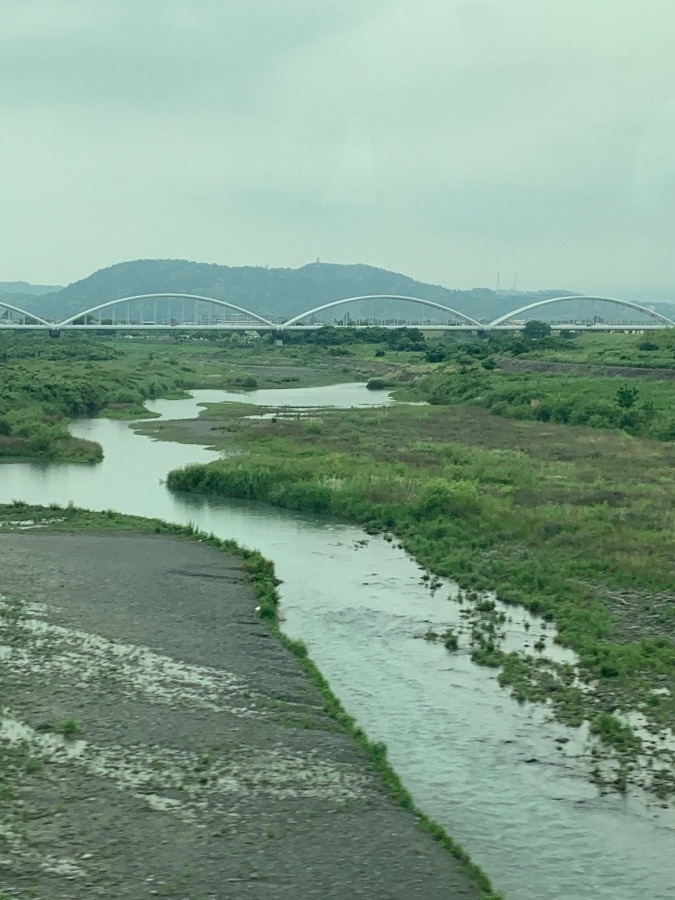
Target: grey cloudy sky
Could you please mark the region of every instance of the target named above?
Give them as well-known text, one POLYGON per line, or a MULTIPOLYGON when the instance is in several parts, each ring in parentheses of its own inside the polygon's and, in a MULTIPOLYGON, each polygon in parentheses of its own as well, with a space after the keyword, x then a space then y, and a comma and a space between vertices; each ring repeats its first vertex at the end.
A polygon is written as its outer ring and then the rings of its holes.
POLYGON ((510 287, 517 270, 521 289, 545 287, 611 291, 636 298, 675 287, 675 55, 672 51, 675 9, 671 0, 144 0, 0 0, 0 279, 67 283, 114 262, 136 258, 184 258, 231 265, 297 266, 312 260, 371 263, 452 287, 496 286, 510 287))

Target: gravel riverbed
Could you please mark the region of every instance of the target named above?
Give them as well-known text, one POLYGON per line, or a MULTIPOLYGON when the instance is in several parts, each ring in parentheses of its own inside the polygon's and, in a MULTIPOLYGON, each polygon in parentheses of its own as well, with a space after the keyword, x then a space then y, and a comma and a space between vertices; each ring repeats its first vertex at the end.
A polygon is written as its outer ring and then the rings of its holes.
POLYGON ((0 896, 52 900, 80 897, 279 898, 476 898, 480 891, 451 854, 421 828, 415 816, 394 803, 353 738, 323 712, 323 698, 292 656, 268 630, 256 614, 257 599, 238 558, 192 540, 130 533, 112 535, 51 533, 30 530, 0 534, 0 896))

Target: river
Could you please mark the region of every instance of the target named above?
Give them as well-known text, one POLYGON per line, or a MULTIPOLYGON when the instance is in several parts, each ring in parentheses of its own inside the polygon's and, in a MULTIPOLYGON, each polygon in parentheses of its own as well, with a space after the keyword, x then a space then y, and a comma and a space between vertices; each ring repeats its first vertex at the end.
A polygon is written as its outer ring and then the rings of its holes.
MULTIPOLYGON (((441 644, 420 639, 431 626, 439 630, 461 624, 455 584, 445 582, 433 592, 422 578, 423 570, 394 544, 355 528, 251 503, 208 500, 170 494, 163 482, 171 468, 216 458, 218 454, 197 445, 160 442, 137 434, 124 422, 96 418, 73 423, 72 433, 103 445, 104 462, 92 466, 16 463, 0 466, 0 502, 19 500, 36 504, 59 503, 194 523, 201 529, 258 549, 274 562, 279 579, 284 631, 303 642, 342 703, 373 740, 386 742, 390 760, 419 805, 465 847, 507 897, 522 900, 636 900, 670 900, 675 894, 675 819, 673 811, 644 803, 641 798, 602 793, 587 780, 583 752, 587 733, 554 723, 543 706, 517 704, 498 686, 494 671, 473 665, 466 651, 449 654, 441 644)), ((290 403, 305 407, 379 405, 390 401, 386 394, 368 392, 362 384, 246 393, 245 401, 261 404, 290 403)), ((223 391, 196 391, 191 400, 155 401, 146 405, 166 419, 196 416, 202 402, 243 398, 223 391)), ((536 638, 542 624, 522 611, 511 611, 510 640, 515 646, 536 638)))

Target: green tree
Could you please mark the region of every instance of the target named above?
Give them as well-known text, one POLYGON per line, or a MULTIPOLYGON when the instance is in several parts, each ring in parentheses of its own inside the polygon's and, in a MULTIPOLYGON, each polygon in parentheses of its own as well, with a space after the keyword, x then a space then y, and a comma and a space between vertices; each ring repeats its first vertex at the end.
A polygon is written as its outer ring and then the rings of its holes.
POLYGON ((623 409, 631 409, 637 401, 639 394, 637 387, 630 387, 627 385, 622 385, 618 390, 615 398, 619 407, 623 409))
POLYGON ((551 326, 545 322, 537 320, 531 320, 526 323, 523 329, 523 335, 529 339, 540 339, 550 336, 551 332, 551 326))

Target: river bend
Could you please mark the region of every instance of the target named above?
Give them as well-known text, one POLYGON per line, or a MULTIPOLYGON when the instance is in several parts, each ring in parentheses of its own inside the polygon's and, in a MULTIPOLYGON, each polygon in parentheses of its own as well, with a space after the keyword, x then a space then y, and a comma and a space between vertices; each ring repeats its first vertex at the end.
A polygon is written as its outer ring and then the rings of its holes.
MULTIPOLYGON (((218 458, 216 453, 196 445, 161 442, 137 434, 124 422, 98 419, 73 423, 74 435, 101 443, 104 449, 104 462, 92 466, 16 463, 0 466, 0 501, 68 505, 195 523, 201 529, 258 549, 274 562, 279 579, 285 632, 303 642, 344 706, 373 739, 387 743, 390 760, 419 805, 465 847, 507 897, 523 900, 636 900, 670 900, 675 894, 675 819, 672 812, 615 794, 602 794, 588 782, 581 759, 586 733, 553 723, 544 707, 517 704, 498 686, 494 672, 474 665, 466 652, 450 654, 441 645, 420 639, 430 626, 441 630, 461 621, 452 582, 430 592, 420 567, 392 543, 354 528, 251 503, 210 500, 172 495, 163 483, 171 468, 218 458)), ((367 391, 362 384, 252 392, 245 401, 268 405, 290 403, 305 407, 379 405, 390 398, 367 391)), ((219 391, 196 391, 190 400, 148 402, 147 406, 167 419, 197 416, 200 402, 240 399, 242 395, 219 391)), ((523 641, 525 619, 537 632, 537 620, 512 609, 514 641, 523 641)))

